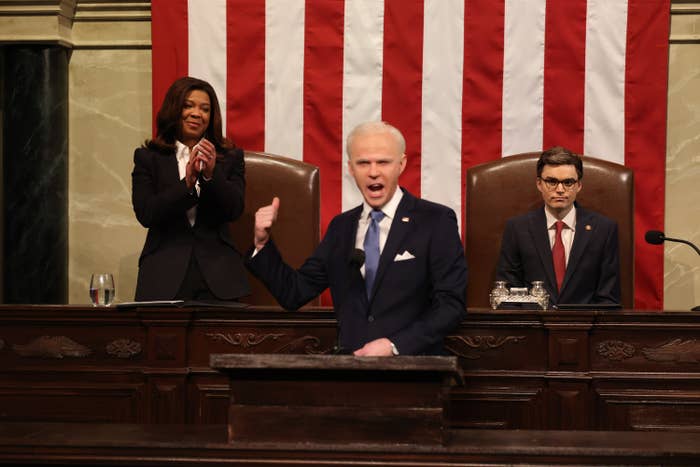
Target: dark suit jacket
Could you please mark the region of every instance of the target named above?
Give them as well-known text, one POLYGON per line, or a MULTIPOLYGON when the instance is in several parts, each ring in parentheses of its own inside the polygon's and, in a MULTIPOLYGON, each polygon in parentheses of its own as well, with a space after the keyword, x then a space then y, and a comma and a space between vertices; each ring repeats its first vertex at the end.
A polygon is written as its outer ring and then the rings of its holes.
POLYGON ((250 293, 241 255, 235 248, 230 235, 228 222, 237 219, 243 211, 245 182, 243 152, 238 148, 218 157, 211 181, 202 183, 199 197, 192 195, 178 173, 177 161, 174 153, 164 154, 139 147, 134 154, 134 168, 132 174, 132 203, 138 221, 149 230, 139 261, 139 268, 135 300, 156 300, 173 299, 180 288, 192 254, 195 255, 204 279, 213 295, 222 300, 231 300, 250 293), (188 209, 197 204, 197 215, 195 225, 190 227, 186 213, 188 209))
POLYGON ((252 250, 246 255, 248 268, 264 283, 282 306, 288 309, 296 309, 330 287, 339 328, 339 346, 348 351, 354 351, 370 341, 384 337, 390 339, 402 354, 441 354, 444 337, 458 325, 464 315, 467 278, 467 269, 454 212, 447 207, 416 198, 404 190, 404 195, 398 207, 381 255, 373 292, 368 300, 359 266, 351 261, 362 206, 340 214, 332 220, 322 241, 311 257, 297 271, 284 263, 272 240, 251 259, 252 250), (395 257, 407 251, 415 258, 395 262, 395 257))
POLYGON ((562 287, 561 294, 557 290, 544 208, 538 209, 508 220, 503 235, 500 257, 495 280, 505 280, 510 286, 521 287, 531 287, 532 281, 541 280, 550 296, 550 304, 564 303, 573 304, 620 303, 620 273, 617 223, 601 215, 576 206, 576 230, 562 287))

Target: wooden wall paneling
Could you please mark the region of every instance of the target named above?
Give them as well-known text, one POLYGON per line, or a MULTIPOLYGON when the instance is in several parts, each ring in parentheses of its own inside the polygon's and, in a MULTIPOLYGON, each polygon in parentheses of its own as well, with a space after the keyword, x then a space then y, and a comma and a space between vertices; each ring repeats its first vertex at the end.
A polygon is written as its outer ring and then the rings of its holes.
POLYGON ((546 425, 546 405, 544 379, 540 377, 527 376, 517 377, 492 374, 484 374, 464 373, 465 388, 454 387, 451 393, 450 419, 452 427, 466 429, 544 429, 546 425))
POLYGON ((217 372, 205 373, 199 372, 191 375, 188 382, 188 406, 187 423, 196 424, 226 424, 228 420, 228 413, 230 393, 230 389, 228 377, 217 372))

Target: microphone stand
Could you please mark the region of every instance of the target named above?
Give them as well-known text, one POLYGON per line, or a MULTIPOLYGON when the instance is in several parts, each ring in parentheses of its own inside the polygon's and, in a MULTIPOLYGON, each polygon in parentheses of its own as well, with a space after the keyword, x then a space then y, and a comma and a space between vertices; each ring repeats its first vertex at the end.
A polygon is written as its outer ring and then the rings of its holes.
POLYGON ((672 238, 663 236, 665 237, 663 238, 665 241, 669 241, 681 243, 688 245, 693 248, 698 255, 700 255, 700 250, 697 246, 690 242, 685 240, 672 238))
MULTIPOLYGON (((688 245, 694 249, 696 253, 700 256, 700 250, 697 246, 690 242, 685 240, 667 237, 665 236, 663 237, 664 241, 669 241, 681 243, 688 245)), ((700 311, 700 305, 692 308, 691 307, 691 311, 700 311)))
MULTIPOLYGON (((696 253, 700 256, 700 249, 695 245, 692 242, 681 239, 666 237, 662 231, 654 230, 648 230, 645 235, 645 239, 647 243, 655 245, 659 245, 666 241, 681 243, 685 244, 693 248, 696 253)), ((691 307, 691 311, 700 311, 700 306, 696 306, 692 308, 691 307)))

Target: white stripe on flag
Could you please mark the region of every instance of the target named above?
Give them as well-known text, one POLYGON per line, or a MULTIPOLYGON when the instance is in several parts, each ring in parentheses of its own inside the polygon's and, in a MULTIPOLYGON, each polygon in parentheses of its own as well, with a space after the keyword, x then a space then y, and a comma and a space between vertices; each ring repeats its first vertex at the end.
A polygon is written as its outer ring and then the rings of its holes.
POLYGON ((627 18, 627 1, 589 0, 587 6, 585 81, 584 126, 584 153, 624 165, 625 135, 625 65, 627 18))
MULTIPOLYGON (((226 100, 227 92, 226 76, 227 68, 227 51, 226 0, 188 0, 188 75, 210 82, 216 93, 219 101, 221 114, 225 117, 227 110, 226 100)), ((222 118, 223 132, 226 135, 226 118, 222 118)))
POLYGON ((542 149, 543 135, 544 50, 545 38, 545 14, 546 0, 505 0, 504 56, 502 115, 502 156, 538 150, 542 149))
MULTIPOLYGON (((349 1, 345 3, 345 11, 344 40, 342 141, 346 142, 347 136, 354 126, 365 121, 381 120, 382 92, 384 13, 384 0, 365 0, 361 1, 349 1)), ((347 169, 347 154, 341 154, 342 185, 342 211, 347 210, 361 203, 362 197, 347 169)))
POLYGON ((454 210, 457 215, 458 226, 461 226, 461 144, 462 82, 464 47, 464 1, 426 0, 424 6, 424 34, 422 104, 421 193, 422 197, 448 206, 454 210))
POLYGON ((264 148, 268 152, 303 160, 303 94, 304 60, 305 0, 285 0, 284 2, 267 1, 265 5, 266 26, 265 31, 265 137, 264 148))

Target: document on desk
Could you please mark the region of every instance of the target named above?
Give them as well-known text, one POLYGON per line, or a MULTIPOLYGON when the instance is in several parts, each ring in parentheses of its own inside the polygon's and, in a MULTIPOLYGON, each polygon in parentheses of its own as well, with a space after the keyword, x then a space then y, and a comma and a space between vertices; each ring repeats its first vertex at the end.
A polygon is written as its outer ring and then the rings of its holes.
POLYGON ((234 308, 238 309, 243 308, 247 308, 250 304, 234 301, 212 300, 153 300, 149 301, 141 301, 123 302, 115 304, 117 308, 131 308, 154 307, 173 307, 184 308, 195 307, 206 308, 210 307, 219 308, 234 308))
POLYGON ((121 302, 116 304, 116 308, 125 308, 148 307, 180 307, 184 306, 185 302, 184 300, 152 300, 150 301, 141 301, 121 302))

